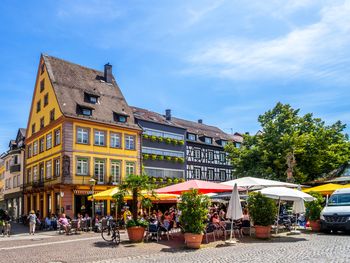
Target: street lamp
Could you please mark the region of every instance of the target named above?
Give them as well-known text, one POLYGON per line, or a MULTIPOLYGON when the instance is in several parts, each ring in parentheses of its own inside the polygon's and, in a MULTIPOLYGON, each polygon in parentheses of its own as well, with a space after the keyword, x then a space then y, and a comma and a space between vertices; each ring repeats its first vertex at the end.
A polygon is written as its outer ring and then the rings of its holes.
POLYGON ((90 227, 92 230, 92 220, 94 219, 95 209, 94 196, 93 198, 94 192, 94 187, 96 183, 96 180, 94 178, 90 178, 89 180, 90 188, 91 186, 92 198, 92 216, 90 222, 90 227))

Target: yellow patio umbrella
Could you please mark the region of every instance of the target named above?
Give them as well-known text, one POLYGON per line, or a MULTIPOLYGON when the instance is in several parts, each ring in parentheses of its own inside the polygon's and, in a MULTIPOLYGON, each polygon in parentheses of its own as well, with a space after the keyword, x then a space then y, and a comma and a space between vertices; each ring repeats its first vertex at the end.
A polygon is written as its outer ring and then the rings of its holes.
MULTIPOLYGON (((114 200, 113 196, 117 193, 118 193, 119 189, 118 187, 115 187, 96 194, 92 195, 88 197, 88 201, 94 199, 95 201, 110 200, 114 200)), ((179 195, 173 194, 156 194, 156 196, 153 196, 152 193, 148 193, 145 191, 143 191, 142 194, 145 198, 149 198, 153 201, 162 200, 172 200, 176 201, 178 199, 179 195)), ((132 196, 131 194, 124 196, 124 200, 132 200, 132 196)))
POLYGON ((350 187, 350 185, 346 186, 347 185, 343 185, 330 183, 328 184, 321 185, 314 187, 305 189, 302 191, 308 193, 313 192, 317 192, 323 195, 331 195, 335 190, 345 188, 350 187))

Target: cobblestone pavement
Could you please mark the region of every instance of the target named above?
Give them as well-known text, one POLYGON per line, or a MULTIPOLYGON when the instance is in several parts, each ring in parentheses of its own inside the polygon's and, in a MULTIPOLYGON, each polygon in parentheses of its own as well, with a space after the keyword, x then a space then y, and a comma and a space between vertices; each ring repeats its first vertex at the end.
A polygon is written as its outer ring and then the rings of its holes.
POLYGON ((117 247, 111 246, 101 239, 100 234, 92 233, 85 233, 71 236, 59 235, 54 232, 43 232, 33 236, 24 233, 8 237, 0 237, 0 262, 74 262, 106 263, 123 262, 247 262, 298 262, 350 262, 350 236, 342 234, 328 235, 307 233, 295 236, 284 236, 266 241, 262 241, 247 237, 242 239, 240 243, 230 247, 226 246, 223 241, 213 242, 203 246, 200 250, 185 250, 182 235, 175 235, 173 239, 169 241, 165 240, 158 243, 154 242, 135 244, 128 243, 125 232, 121 235, 122 243, 117 247))

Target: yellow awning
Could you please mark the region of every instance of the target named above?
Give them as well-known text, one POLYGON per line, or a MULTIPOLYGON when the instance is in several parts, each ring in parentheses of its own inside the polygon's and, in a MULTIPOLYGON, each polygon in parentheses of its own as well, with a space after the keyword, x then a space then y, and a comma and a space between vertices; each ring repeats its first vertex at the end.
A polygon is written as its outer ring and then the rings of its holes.
POLYGON ((313 192, 317 192, 323 195, 328 195, 332 194, 335 190, 345 188, 350 187, 350 184, 346 185, 343 185, 330 183, 328 184, 326 184, 310 188, 306 189, 305 189, 302 191, 308 193, 313 192))
MULTIPOLYGON (((88 200, 90 200, 94 199, 95 201, 108 200, 114 200, 113 197, 117 192, 118 194, 119 188, 117 187, 115 187, 93 195, 92 197, 92 195, 88 197, 88 200)), ((151 194, 153 193, 142 192, 143 196, 152 200, 152 201, 163 200, 172 200, 176 201, 179 196, 180 195, 172 194, 156 194, 156 197, 151 194)), ((124 198, 124 200, 130 200, 132 199, 132 195, 130 194, 131 195, 126 195, 124 198)))

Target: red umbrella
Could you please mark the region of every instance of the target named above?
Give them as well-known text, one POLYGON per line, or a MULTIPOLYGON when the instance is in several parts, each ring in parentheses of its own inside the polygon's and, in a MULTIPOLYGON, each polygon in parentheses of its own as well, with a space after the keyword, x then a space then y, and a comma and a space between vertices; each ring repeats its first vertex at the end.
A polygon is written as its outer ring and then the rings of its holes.
MULTIPOLYGON (((184 192, 188 191, 192 189, 197 189, 200 194, 212 193, 217 192, 227 192, 232 191, 233 187, 234 186, 230 186, 206 181, 198 180, 190 180, 185 182, 161 188, 156 190, 156 193, 180 194, 184 192)), ((244 189, 241 188, 237 189, 239 190, 239 191, 244 189)))

